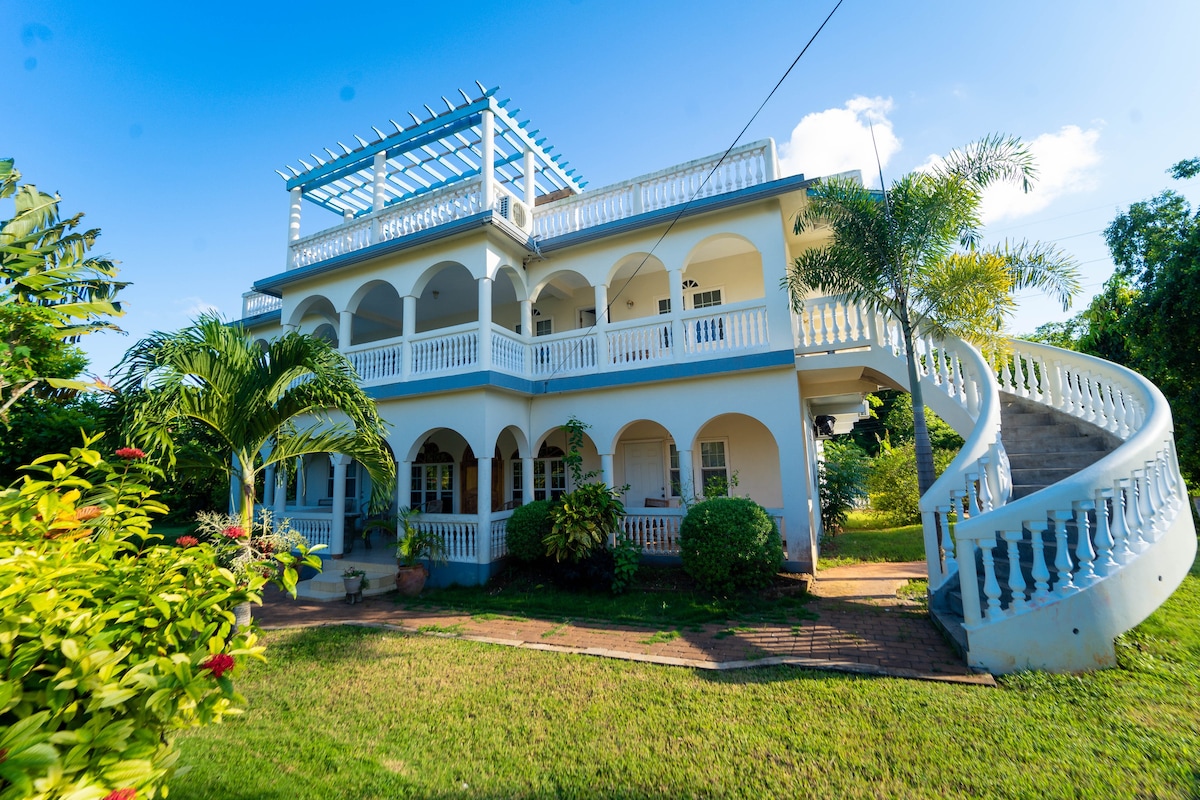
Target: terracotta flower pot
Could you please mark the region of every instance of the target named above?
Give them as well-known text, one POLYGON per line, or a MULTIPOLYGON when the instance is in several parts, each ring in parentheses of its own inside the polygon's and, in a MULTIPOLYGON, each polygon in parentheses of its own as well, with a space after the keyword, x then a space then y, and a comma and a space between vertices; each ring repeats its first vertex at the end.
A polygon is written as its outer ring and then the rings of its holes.
POLYGON ((397 589, 402 596, 414 597, 420 594, 424 587, 428 576, 428 570, 423 564, 410 567, 399 566, 396 581, 397 589))

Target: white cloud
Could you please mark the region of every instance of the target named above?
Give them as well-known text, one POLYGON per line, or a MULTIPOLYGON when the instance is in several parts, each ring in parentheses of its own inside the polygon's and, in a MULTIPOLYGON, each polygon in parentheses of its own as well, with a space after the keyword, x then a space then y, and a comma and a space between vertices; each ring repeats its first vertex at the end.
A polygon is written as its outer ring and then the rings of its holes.
POLYGON ((1067 125, 1057 133, 1044 133, 1029 143, 1037 168, 1037 178, 1033 188, 1029 193, 1022 192, 1020 187, 1007 184, 994 185, 986 191, 981 211, 985 223, 1018 218, 1041 211, 1060 196, 1096 189, 1098 181, 1093 168, 1102 160, 1096 146, 1101 132, 1096 127, 1085 131, 1074 125, 1067 125))
POLYGON ((199 297, 192 296, 175 299, 174 304, 182 309, 182 313, 190 321, 205 313, 220 314, 220 308, 214 304, 208 302, 199 297))
POLYGON ((857 96, 848 101, 843 108, 835 108, 806 115, 793 130, 789 141, 780 145, 779 156, 782 175, 801 174, 814 178, 852 170, 861 170, 867 185, 878 186, 878 168, 875 151, 876 144, 880 161, 885 168, 891 157, 900 150, 901 144, 887 115, 892 111, 893 103, 890 98, 857 96), (875 146, 872 144, 870 123, 874 125, 875 146))

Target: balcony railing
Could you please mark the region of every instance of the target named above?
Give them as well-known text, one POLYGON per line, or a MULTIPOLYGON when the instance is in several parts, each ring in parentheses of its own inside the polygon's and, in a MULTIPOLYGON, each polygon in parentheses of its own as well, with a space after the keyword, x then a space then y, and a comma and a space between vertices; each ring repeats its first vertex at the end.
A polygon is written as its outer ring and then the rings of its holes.
POLYGON ((486 369, 516 376, 543 380, 553 378, 641 368, 680 361, 696 361, 769 350, 767 307, 762 299, 652 318, 601 327, 537 337, 526 337, 493 324, 486 332, 475 322, 343 349, 365 386, 413 379, 466 373, 486 369))
MULTIPOLYGON (((720 155, 700 159, 608 187, 557 200, 531 209, 533 237, 546 239, 645 213, 762 184, 778 177, 773 143, 767 140, 732 150, 722 161, 720 155)), ((478 178, 431 192, 387 208, 367 214, 315 234, 293 241, 289 247, 289 270, 315 264, 479 213, 486 208, 482 180, 478 178)), ((514 197, 503 187, 497 187, 494 203, 498 209, 506 197, 514 197)))
POLYGON ((243 293, 243 301, 242 318, 246 319, 263 314, 281 310, 282 306, 282 298, 254 291, 243 293))

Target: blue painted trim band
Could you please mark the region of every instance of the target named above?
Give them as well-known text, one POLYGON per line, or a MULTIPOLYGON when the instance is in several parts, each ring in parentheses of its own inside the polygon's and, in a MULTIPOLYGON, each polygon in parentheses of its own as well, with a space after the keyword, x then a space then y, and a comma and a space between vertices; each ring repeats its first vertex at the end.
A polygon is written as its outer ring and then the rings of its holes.
POLYGON ((675 363, 637 369, 558 378, 548 380, 532 379, 491 371, 481 371, 363 388, 367 395, 376 400, 398 399, 440 393, 478 389, 501 389, 532 396, 601 389, 669 381, 742 371, 785 367, 794 368, 795 356, 793 350, 778 350, 702 361, 675 363))

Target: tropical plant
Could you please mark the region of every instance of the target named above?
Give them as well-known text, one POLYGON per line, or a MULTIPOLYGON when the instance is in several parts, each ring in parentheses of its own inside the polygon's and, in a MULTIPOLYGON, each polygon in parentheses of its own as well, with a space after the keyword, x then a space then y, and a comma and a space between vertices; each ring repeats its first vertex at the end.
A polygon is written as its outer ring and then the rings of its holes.
POLYGON ((238 325, 228 325, 214 315, 204 315, 190 326, 174 333, 156 332, 135 344, 120 362, 117 384, 127 435, 174 466, 178 442, 188 426, 209 430, 220 442, 224 451, 194 453, 199 461, 180 466, 225 472, 238 480, 242 528, 250 529, 257 477, 271 464, 286 466, 305 454, 339 453, 356 459, 371 476, 374 508, 388 505, 395 480, 395 465, 383 439, 384 426, 373 400, 361 389, 351 363, 324 340, 295 332, 285 333, 261 350, 238 325), (335 412, 347 420, 334 422, 335 412))
POLYGON ((322 549, 324 544, 310 549, 307 540, 290 526, 288 520, 275 521, 271 511, 262 508, 249 528, 243 528, 241 516, 211 512, 199 512, 196 519, 196 540, 211 545, 221 567, 229 571, 241 583, 247 583, 249 576, 257 574, 267 579, 279 578, 284 589, 294 595, 298 576, 297 567, 306 565, 320 568, 320 562, 318 558, 297 560, 294 553, 307 553, 322 549), (286 567, 281 574, 280 566, 286 567))
POLYGON ((727 595, 746 589, 765 586, 779 570, 783 561, 782 539, 774 519, 760 506, 749 498, 719 497, 706 500, 691 507, 681 524, 679 542, 684 570, 707 590, 727 595))
POLYGON ((100 232, 96 230, 77 231, 82 213, 62 220, 59 215, 60 196, 40 192, 33 184, 23 184, 12 159, 0 159, 0 198, 13 198, 14 217, 0 222, 0 422, 7 422, 8 412, 19 399, 43 383, 52 389, 78 390, 102 387, 97 381, 77 380, 87 362, 80 351, 69 343, 81 335, 104 329, 117 329, 111 319, 124 313, 114 298, 126 284, 115 280, 117 269, 113 261, 87 255, 100 232))
POLYGON ((919 376, 915 343, 918 331, 938 337, 961 337, 994 354, 1002 350, 1002 335, 1015 306, 1015 292, 1029 288, 1044 290, 1068 307, 1080 284, 1074 263, 1054 247, 1022 242, 981 249, 982 223, 980 211, 984 189, 998 182, 1016 183, 1028 192, 1036 176, 1032 156, 1020 139, 995 135, 953 152, 927 170, 907 173, 882 192, 869 190, 850 178, 836 176, 818 181, 793 224, 796 234, 825 227, 831 235, 826 245, 806 250, 796 258, 783 282, 797 311, 811 291, 840 296, 898 321, 902 334, 912 402, 918 484, 922 495, 935 481, 934 464, 919 376))
MULTIPOLYGON (((177 729, 216 723, 245 704, 232 682, 248 659, 265 660, 253 629, 235 629, 234 606, 259 601, 268 578, 253 571, 240 580, 221 566, 216 549, 191 537, 179 537, 176 547, 160 545, 150 530, 152 518, 165 512, 149 485, 156 471, 136 448, 120 448, 115 464, 104 462, 91 437, 68 455, 45 455, 29 467, 21 483, 0 493, 0 660, 0 798, 157 797, 175 768, 178 755, 172 736, 177 729)), ((291 566, 310 557, 302 550, 299 556, 285 555, 291 566)))
POLYGON ((593 550, 606 547, 609 534, 614 533, 625 513, 620 491, 609 487, 602 482, 584 484, 562 497, 552 506, 551 513, 553 524, 544 541, 547 555, 560 562, 567 560, 578 562, 588 556, 593 550))
POLYGON ((364 535, 375 527, 395 532, 397 539, 396 549, 398 565, 402 567, 416 567, 423 559, 439 563, 446 563, 446 553, 444 541, 436 531, 416 525, 416 519, 421 513, 419 509, 403 507, 391 518, 387 519, 370 521, 364 525, 364 535))
POLYGON ((851 440, 839 441, 831 438, 823 443, 823 457, 818 468, 818 480, 822 525, 825 532, 831 535, 840 532, 851 509, 867 495, 867 483, 870 467, 868 455, 851 440))

